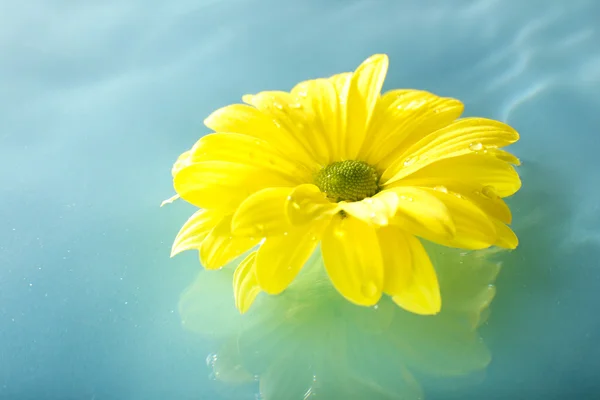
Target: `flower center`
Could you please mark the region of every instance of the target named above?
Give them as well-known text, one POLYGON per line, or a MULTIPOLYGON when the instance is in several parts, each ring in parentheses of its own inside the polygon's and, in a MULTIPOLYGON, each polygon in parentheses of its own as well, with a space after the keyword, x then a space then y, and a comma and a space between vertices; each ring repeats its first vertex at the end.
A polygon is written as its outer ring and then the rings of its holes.
POLYGON ((365 198, 375 195, 379 190, 379 177, 375 168, 364 162, 352 160, 345 160, 347 161, 335 162, 321 169, 315 176, 315 185, 332 200, 337 202, 342 201, 359 201, 365 198))

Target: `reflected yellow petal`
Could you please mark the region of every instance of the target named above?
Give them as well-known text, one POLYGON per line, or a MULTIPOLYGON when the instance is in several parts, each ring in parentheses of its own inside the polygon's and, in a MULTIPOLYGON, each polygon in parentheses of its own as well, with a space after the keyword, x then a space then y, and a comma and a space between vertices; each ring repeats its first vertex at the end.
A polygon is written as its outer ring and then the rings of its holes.
POLYGON ((250 238, 233 236, 231 232, 231 221, 232 217, 228 216, 223 218, 204 239, 200 247, 200 260, 206 269, 219 269, 230 261, 246 252, 259 243, 260 238, 250 238))
POLYGON ((349 84, 347 104, 347 120, 346 133, 343 139, 345 143, 345 148, 341 155, 343 159, 356 159, 363 144, 367 130, 387 72, 389 61, 387 56, 383 54, 379 54, 370 57, 361 64, 356 70, 352 76, 349 84))
POLYGON ((291 225, 287 217, 287 200, 294 188, 267 188, 255 193, 244 200, 234 214, 232 221, 232 231, 236 236, 261 237, 280 235, 291 229, 291 225))
POLYGON ((180 170, 174 177, 174 188, 182 199, 200 208, 215 209, 232 212, 247 196, 261 189, 268 187, 277 187, 294 186, 294 183, 278 175, 263 169, 242 164, 223 161, 205 161, 192 164, 180 170))
POLYGON ((400 148, 406 149, 417 141, 431 133, 450 124, 460 116, 464 108, 463 104, 457 99, 440 97, 426 91, 414 90, 394 90, 383 95, 377 105, 367 136, 369 140, 365 142, 361 153, 366 161, 385 170, 395 159, 400 148))
POLYGON ((313 253, 321 237, 327 221, 322 220, 302 227, 291 230, 284 235, 266 238, 258 251, 256 263, 256 274, 260 287, 266 292, 273 295, 278 294, 285 290, 294 279, 298 273, 313 253))
POLYGON ((206 210, 202 209, 194 213, 184 224, 177 235, 172 246, 171 257, 172 257, 181 252, 192 249, 199 249, 203 241, 213 228, 221 221, 223 216, 219 213, 213 210, 206 210))
MULTIPOLYGON (((405 274, 410 276, 410 281, 405 287, 403 284, 393 285, 389 284, 388 286, 399 291, 390 292, 393 301, 401 307, 413 313, 424 315, 430 315, 437 314, 441 308, 441 296, 436 272, 426 251, 420 241, 414 236, 404 233, 399 229, 394 233, 399 243, 397 247, 404 248, 399 251, 398 256, 405 255, 407 248, 410 253, 410 257, 408 263, 403 267, 410 271, 405 274)), ((394 251, 393 248, 387 248, 386 251, 394 251)), ((396 269, 401 265, 395 265, 396 269)), ((399 276, 399 278, 405 278, 405 276, 399 276)), ((397 264, 399 261, 393 261, 397 264)))
POLYGON ((501 122, 480 118, 464 118, 455 122, 426 136, 407 149, 401 149, 394 152, 393 156, 395 160, 383 173, 381 179, 382 183, 386 185, 403 178, 432 163, 444 159, 478 152, 482 152, 488 148, 504 147, 517 141, 519 137, 518 133, 511 127, 501 122))
POLYGON ((322 193, 317 186, 310 184, 296 186, 288 198, 286 209, 289 220, 293 225, 301 225, 323 218, 330 217, 340 210, 339 205, 328 200, 325 194, 322 193))
POLYGON ((325 267, 334 287, 349 301, 359 305, 370 306, 376 304, 381 296, 383 285, 383 261, 375 228, 356 218, 336 215, 325 230, 322 241, 322 251, 325 267))
POLYGON ((236 269, 233 276, 233 288, 236 308, 243 314, 246 313, 253 303, 255 299, 261 290, 258 285, 255 273, 255 266, 256 252, 252 252, 242 261, 236 269))

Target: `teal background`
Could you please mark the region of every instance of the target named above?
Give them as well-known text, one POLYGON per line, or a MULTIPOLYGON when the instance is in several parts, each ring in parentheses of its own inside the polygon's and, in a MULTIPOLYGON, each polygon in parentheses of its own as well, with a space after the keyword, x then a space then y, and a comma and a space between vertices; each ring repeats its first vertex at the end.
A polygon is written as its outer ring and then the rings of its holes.
MULTIPOLYGON (((205 360, 212 344, 182 329, 177 310, 178 297, 199 271, 195 253, 168 259, 172 239, 193 209, 180 203, 159 210, 160 201, 171 196, 170 167, 177 156, 208 130, 201 123, 212 110, 260 90, 289 89, 298 81, 351 70, 372 53, 388 52, 391 64, 385 88, 406 87, 424 89, 465 101, 467 114, 505 120, 521 132, 522 140, 511 149, 522 159, 523 190, 511 201, 520 248, 504 258, 491 318, 481 331, 494 356, 485 380, 462 395, 461 399, 599 399, 600 360, 598 302, 600 287, 600 145, 597 138, 600 127, 600 2, 593 0, 435 0, 285 1, 265 0, 90 1, 32 0, 25 2, 0 0, 0 379, 0 399, 217 399, 205 360)), ((441 387, 425 389, 429 399, 453 398, 441 387)))

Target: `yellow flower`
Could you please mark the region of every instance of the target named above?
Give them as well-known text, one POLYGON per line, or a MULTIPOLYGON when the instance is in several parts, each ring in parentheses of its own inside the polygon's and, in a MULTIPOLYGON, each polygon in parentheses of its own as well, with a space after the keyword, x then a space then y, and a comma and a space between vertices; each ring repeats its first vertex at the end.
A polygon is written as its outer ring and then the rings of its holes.
POLYGON ((252 249, 234 273, 234 289, 237 307, 245 313, 260 291, 275 295, 285 290, 319 246, 329 278, 339 293, 352 303, 372 307, 385 292, 398 306, 418 314, 436 314, 442 306, 436 272, 419 238, 447 246, 465 249, 483 249, 494 245, 511 249, 517 246, 517 237, 507 225, 511 222, 510 210, 502 199, 515 193, 520 187, 520 179, 512 164, 520 164, 516 157, 500 149, 518 140, 518 133, 507 124, 483 118, 459 118, 464 105, 456 99, 440 97, 425 91, 401 89, 380 94, 388 66, 387 55, 373 55, 352 72, 300 83, 289 92, 273 91, 243 96, 244 103, 227 106, 216 111, 205 120, 205 125, 216 132, 203 137, 177 160, 172 171, 177 196, 200 208, 183 226, 173 245, 172 256, 187 249, 199 249, 201 263, 208 269, 216 269, 252 249))

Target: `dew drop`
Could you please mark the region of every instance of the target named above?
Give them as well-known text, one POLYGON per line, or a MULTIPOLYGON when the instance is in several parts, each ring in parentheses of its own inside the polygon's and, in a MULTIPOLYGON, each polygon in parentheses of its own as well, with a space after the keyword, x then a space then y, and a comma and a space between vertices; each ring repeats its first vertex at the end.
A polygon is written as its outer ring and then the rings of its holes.
POLYGON ((283 236, 288 236, 289 233, 287 231, 283 233, 283 236))
POLYGON ((474 142, 470 144, 469 147, 470 150, 475 152, 483 150, 484 147, 482 143, 478 142, 474 142))
POLYGON ((300 109, 302 108, 302 104, 300 103, 293 103, 289 104, 289 107, 295 109, 300 109))
POLYGON ((292 203, 292 207, 296 210, 300 210, 301 206, 298 202, 294 201, 292 203))
POLYGON ((217 360, 217 354, 213 353, 210 353, 206 358, 206 363, 208 367, 213 367, 215 363, 217 360))
POLYGON ((277 128, 281 128, 281 124, 278 120, 274 119, 273 118, 273 123, 277 128))
POLYGON ((445 186, 441 185, 439 186, 434 187, 434 190, 442 193, 448 193, 448 189, 445 186))
POLYGON ((275 102, 273 103, 274 107, 275 107, 280 110, 284 109, 283 108, 283 105, 277 102, 275 102))
POLYGON ((364 201, 366 204, 373 204, 373 199, 369 197, 370 198, 365 198, 364 201))
POLYGON ((307 97, 307 92, 305 91, 299 91, 297 94, 297 96, 304 98, 307 97))
POLYGON ((481 193, 482 193, 482 195, 490 199, 494 199, 498 198, 498 196, 494 187, 487 185, 489 186, 484 186, 481 193))
POLYGON ((378 310, 379 309, 379 305, 377 304, 373 306, 373 309, 378 310))
POLYGON ((366 297, 370 298, 375 296, 378 292, 378 288, 376 284, 372 281, 368 281, 363 284, 361 288, 362 294, 366 297))
POLYGON ((407 167, 413 164, 416 160, 416 158, 414 157, 409 157, 404 161, 403 166, 406 167, 407 167))

